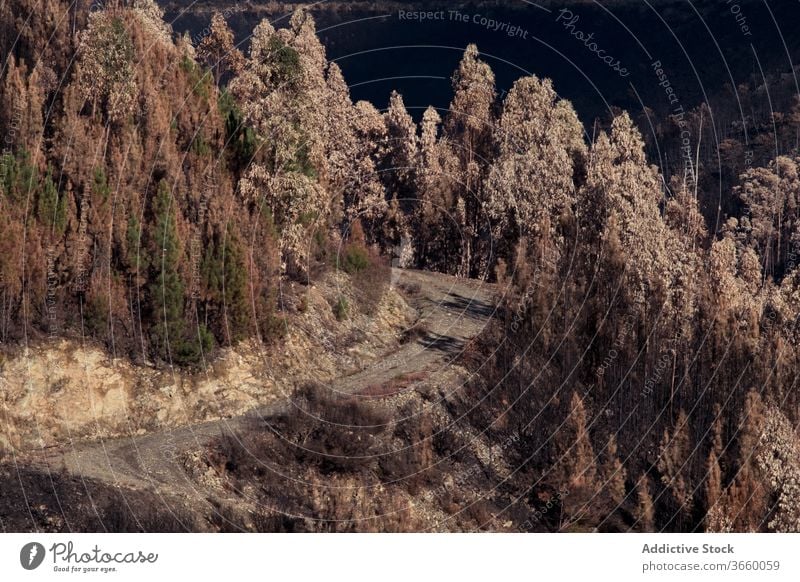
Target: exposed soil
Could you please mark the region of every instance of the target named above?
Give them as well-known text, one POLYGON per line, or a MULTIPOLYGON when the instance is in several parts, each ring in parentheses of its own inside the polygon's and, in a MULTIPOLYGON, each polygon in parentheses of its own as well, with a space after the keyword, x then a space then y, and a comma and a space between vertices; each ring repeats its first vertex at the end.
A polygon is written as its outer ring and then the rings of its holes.
MULTIPOLYGON (((233 493, 227 494, 224 488, 208 486, 187 468, 187 458, 204 454, 210 442, 226 435, 236 438, 240 433, 286 413, 295 403, 283 400, 240 416, 123 438, 67 442, 58 446, 24 452, 14 457, 15 465, 45 476, 58 475, 58 479, 74 484, 78 479, 85 487, 120 488, 136 493, 150 493, 157 499, 181 500, 195 512, 203 513, 203 506, 215 512, 226 503, 242 503, 233 493)), ((425 272, 393 270, 393 284, 404 293, 408 302, 419 314, 414 326, 405 332, 399 348, 357 372, 337 378, 326 385, 335 393, 367 399, 395 397, 424 383, 428 386, 446 384, 448 389, 458 389, 449 385, 465 378, 464 371, 454 362, 472 339, 479 335, 495 313, 496 289, 489 284, 425 272)))

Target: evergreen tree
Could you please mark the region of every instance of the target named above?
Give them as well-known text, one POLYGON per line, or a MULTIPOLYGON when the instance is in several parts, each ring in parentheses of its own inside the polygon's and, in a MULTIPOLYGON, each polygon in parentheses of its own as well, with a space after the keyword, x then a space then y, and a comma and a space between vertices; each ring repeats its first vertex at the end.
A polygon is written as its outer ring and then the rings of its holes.
POLYGON ((229 345, 246 338, 251 331, 252 309, 248 300, 248 278, 244 255, 233 224, 229 223, 222 237, 222 241, 213 240, 206 250, 201 269, 206 291, 204 296, 206 317, 203 323, 211 326, 218 336, 224 338, 229 345))
POLYGON ((66 197, 60 194, 57 187, 52 178, 52 169, 50 167, 39 186, 37 211, 40 221, 49 229, 52 234, 57 235, 62 234, 66 225, 66 197))
POLYGON ((178 236, 173 197, 166 180, 159 182, 152 208, 152 220, 149 237, 150 249, 150 261, 152 272, 148 293, 152 318, 152 338, 155 351, 160 357, 169 362, 178 361, 183 350, 186 329, 184 315, 185 287, 179 271, 182 253, 181 244, 178 236))

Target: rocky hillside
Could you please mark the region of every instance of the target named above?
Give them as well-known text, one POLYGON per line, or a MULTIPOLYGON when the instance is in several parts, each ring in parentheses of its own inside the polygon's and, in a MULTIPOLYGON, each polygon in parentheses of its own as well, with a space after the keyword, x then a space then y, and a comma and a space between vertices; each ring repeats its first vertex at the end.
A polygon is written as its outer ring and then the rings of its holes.
POLYGON ((394 289, 387 289, 374 309, 366 309, 347 275, 331 273, 317 283, 290 292, 298 306, 285 322, 285 334, 278 345, 266 347, 251 340, 210 355, 201 372, 172 367, 136 364, 125 358, 115 358, 101 346, 69 340, 54 340, 19 349, 0 362, 0 400, 6 427, 0 438, 1 449, 22 451, 78 439, 92 439, 141 434, 191 423, 234 416, 287 397, 298 384, 312 381, 325 382, 357 371, 397 348, 405 330, 413 325, 417 314, 394 289), (345 301, 349 316, 336 318, 336 307, 345 301))

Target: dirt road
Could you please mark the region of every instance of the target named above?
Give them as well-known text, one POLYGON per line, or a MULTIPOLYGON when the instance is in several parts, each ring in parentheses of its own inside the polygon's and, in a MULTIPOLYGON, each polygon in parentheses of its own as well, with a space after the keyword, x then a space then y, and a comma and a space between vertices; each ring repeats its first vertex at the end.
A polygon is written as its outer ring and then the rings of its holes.
MULTIPOLYGON (((331 385, 334 390, 349 394, 360 394, 403 377, 415 376, 429 381, 446 372, 452 360, 459 355, 468 341, 477 336, 495 313, 495 288, 485 283, 426 272, 393 270, 393 283, 407 292, 407 300, 417 311, 418 319, 412 339, 395 352, 388 354, 360 372, 336 379, 331 385)), ((32 453, 31 463, 49 471, 64 471, 75 476, 123 487, 202 496, 196 483, 189 479, 182 463, 184 453, 203 449, 209 439, 225 434, 236 434, 255 420, 278 414, 292 404, 284 402, 234 418, 195 424, 146 435, 89 442, 74 442, 58 447, 32 453)))

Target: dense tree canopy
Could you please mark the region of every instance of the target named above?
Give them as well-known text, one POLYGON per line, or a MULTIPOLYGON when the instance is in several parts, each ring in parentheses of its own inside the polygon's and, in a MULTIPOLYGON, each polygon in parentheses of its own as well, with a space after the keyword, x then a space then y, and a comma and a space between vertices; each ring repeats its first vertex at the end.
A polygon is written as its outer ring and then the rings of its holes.
POLYGON ((197 47, 173 34, 153 1, 112 2, 94 12, 70 11, 67 0, 48 0, 38 12, 25 0, 0 5, 0 19, 20 28, 17 42, 3 26, 0 47, 9 57, 0 79, 0 126, 7 137, 0 163, 0 342, 84 335, 142 363, 200 365, 217 346, 255 337, 267 342, 279 335, 275 289, 284 281, 307 282, 311 271, 325 263, 326 249, 345 245, 351 252, 343 270, 354 276, 368 258, 404 247, 402 264, 499 282, 506 291, 498 325, 486 331, 487 361, 465 395, 485 405, 463 412, 471 423, 501 439, 505 429, 524 434, 507 451, 521 466, 517 484, 528 495, 567 491, 555 529, 621 528, 798 531, 798 520, 798 367, 800 363, 799 180, 797 152, 746 169, 725 195, 730 214, 718 229, 703 219, 696 168, 668 178, 647 160, 645 141, 630 116, 620 111, 589 141, 571 104, 559 97, 550 80, 522 77, 499 100, 493 72, 474 45, 468 46, 452 79, 453 99, 448 110, 425 109, 418 124, 396 91, 384 112, 365 102, 353 103, 341 69, 328 61, 309 11, 298 10, 284 29, 265 20, 254 29, 247 56, 238 52, 224 18, 217 13, 197 47), (78 34, 57 23, 54 14, 69 14, 78 34), (24 24, 9 11, 31 16, 24 24))

